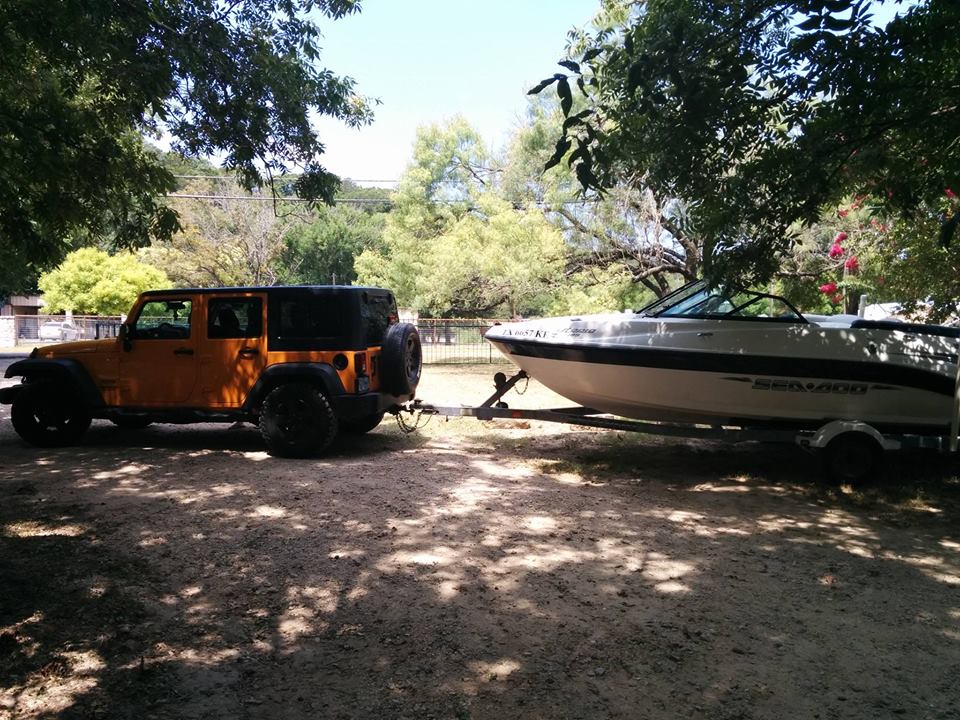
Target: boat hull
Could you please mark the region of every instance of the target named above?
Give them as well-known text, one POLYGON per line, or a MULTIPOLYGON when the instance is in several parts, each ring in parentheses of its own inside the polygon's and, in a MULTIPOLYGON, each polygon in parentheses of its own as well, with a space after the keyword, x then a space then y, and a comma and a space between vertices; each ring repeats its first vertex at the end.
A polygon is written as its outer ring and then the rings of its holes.
POLYGON ((879 382, 863 382, 840 377, 718 372, 565 360, 510 353, 504 345, 493 343, 531 376, 555 392, 581 405, 627 418, 715 424, 758 424, 785 423, 815 425, 838 419, 850 419, 890 428, 939 428, 947 425, 952 407, 952 396, 933 390, 879 382))
POLYGON ((559 394, 595 410, 637 419, 739 424, 782 423, 815 425, 835 420, 861 421, 882 428, 946 428, 954 414, 960 329, 885 321, 868 321, 852 316, 813 316, 814 322, 805 318, 782 298, 760 293, 723 291, 700 281, 689 284, 639 312, 538 319, 493 326, 485 337, 531 376, 559 394))

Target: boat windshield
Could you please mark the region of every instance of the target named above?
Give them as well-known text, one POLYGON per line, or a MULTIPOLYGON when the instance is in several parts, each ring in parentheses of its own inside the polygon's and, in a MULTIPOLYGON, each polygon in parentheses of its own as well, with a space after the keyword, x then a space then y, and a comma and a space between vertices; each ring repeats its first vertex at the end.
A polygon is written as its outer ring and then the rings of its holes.
POLYGON ((638 311, 641 315, 649 317, 666 317, 759 320, 799 323, 807 323, 806 319, 786 300, 778 296, 748 291, 709 287, 706 281, 700 280, 688 284, 638 311))

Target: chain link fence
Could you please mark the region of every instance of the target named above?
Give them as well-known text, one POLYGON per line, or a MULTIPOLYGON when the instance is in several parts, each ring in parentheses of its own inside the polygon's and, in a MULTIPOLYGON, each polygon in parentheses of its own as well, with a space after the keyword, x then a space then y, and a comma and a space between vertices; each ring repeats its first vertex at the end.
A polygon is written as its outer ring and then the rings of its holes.
POLYGON ((87 316, 41 315, 27 316, 19 315, 14 317, 14 340, 16 345, 34 345, 42 343, 51 343, 98 339, 117 336, 121 321, 120 317, 87 316))
POLYGON ((509 364, 508 360, 490 344, 483 339, 484 333, 498 321, 483 319, 441 319, 419 318, 411 321, 417 326, 421 339, 424 363, 441 364, 509 364))
MULTIPOLYGON (((416 325, 421 337, 424 362, 430 364, 509 364, 508 360, 482 338, 484 333, 498 321, 487 319, 438 319, 413 317, 406 320, 416 325)), ((117 317, 48 315, 26 316, 14 316, 14 337, 16 346, 116 337, 122 320, 117 317)))

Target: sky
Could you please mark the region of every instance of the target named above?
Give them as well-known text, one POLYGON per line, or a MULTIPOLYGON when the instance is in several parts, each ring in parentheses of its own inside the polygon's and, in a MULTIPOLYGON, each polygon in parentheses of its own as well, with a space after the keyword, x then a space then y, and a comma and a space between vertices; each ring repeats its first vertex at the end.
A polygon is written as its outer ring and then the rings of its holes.
POLYGON ((520 121, 526 107, 526 91, 543 78, 561 70, 555 62, 562 58, 568 30, 587 25, 600 6, 600 0, 364 0, 361 13, 335 21, 324 19, 321 64, 338 75, 352 76, 360 94, 381 100, 372 125, 355 130, 327 117, 316 121, 326 151, 321 161, 333 173, 358 181, 392 184, 401 176, 411 157, 417 127, 441 122, 461 114, 492 147, 500 147, 520 121))

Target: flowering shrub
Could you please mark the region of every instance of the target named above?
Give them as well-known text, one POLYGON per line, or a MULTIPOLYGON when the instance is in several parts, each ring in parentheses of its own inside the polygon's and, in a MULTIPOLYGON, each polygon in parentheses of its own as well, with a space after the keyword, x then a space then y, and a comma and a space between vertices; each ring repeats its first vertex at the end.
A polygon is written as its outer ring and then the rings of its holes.
POLYGON ((860 196, 848 200, 824 213, 820 222, 804 230, 793 256, 784 265, 783 293, 801 309, 813 313, 856 312, 860 297, 867 295, 870 302, 883 302, 890 298, 892 291, 887 288, 890 283, 877 279, 885 269, 878 256, 878 249, 889 243, 892 229, 881 209, 882 203, 876 198, 860 196))

